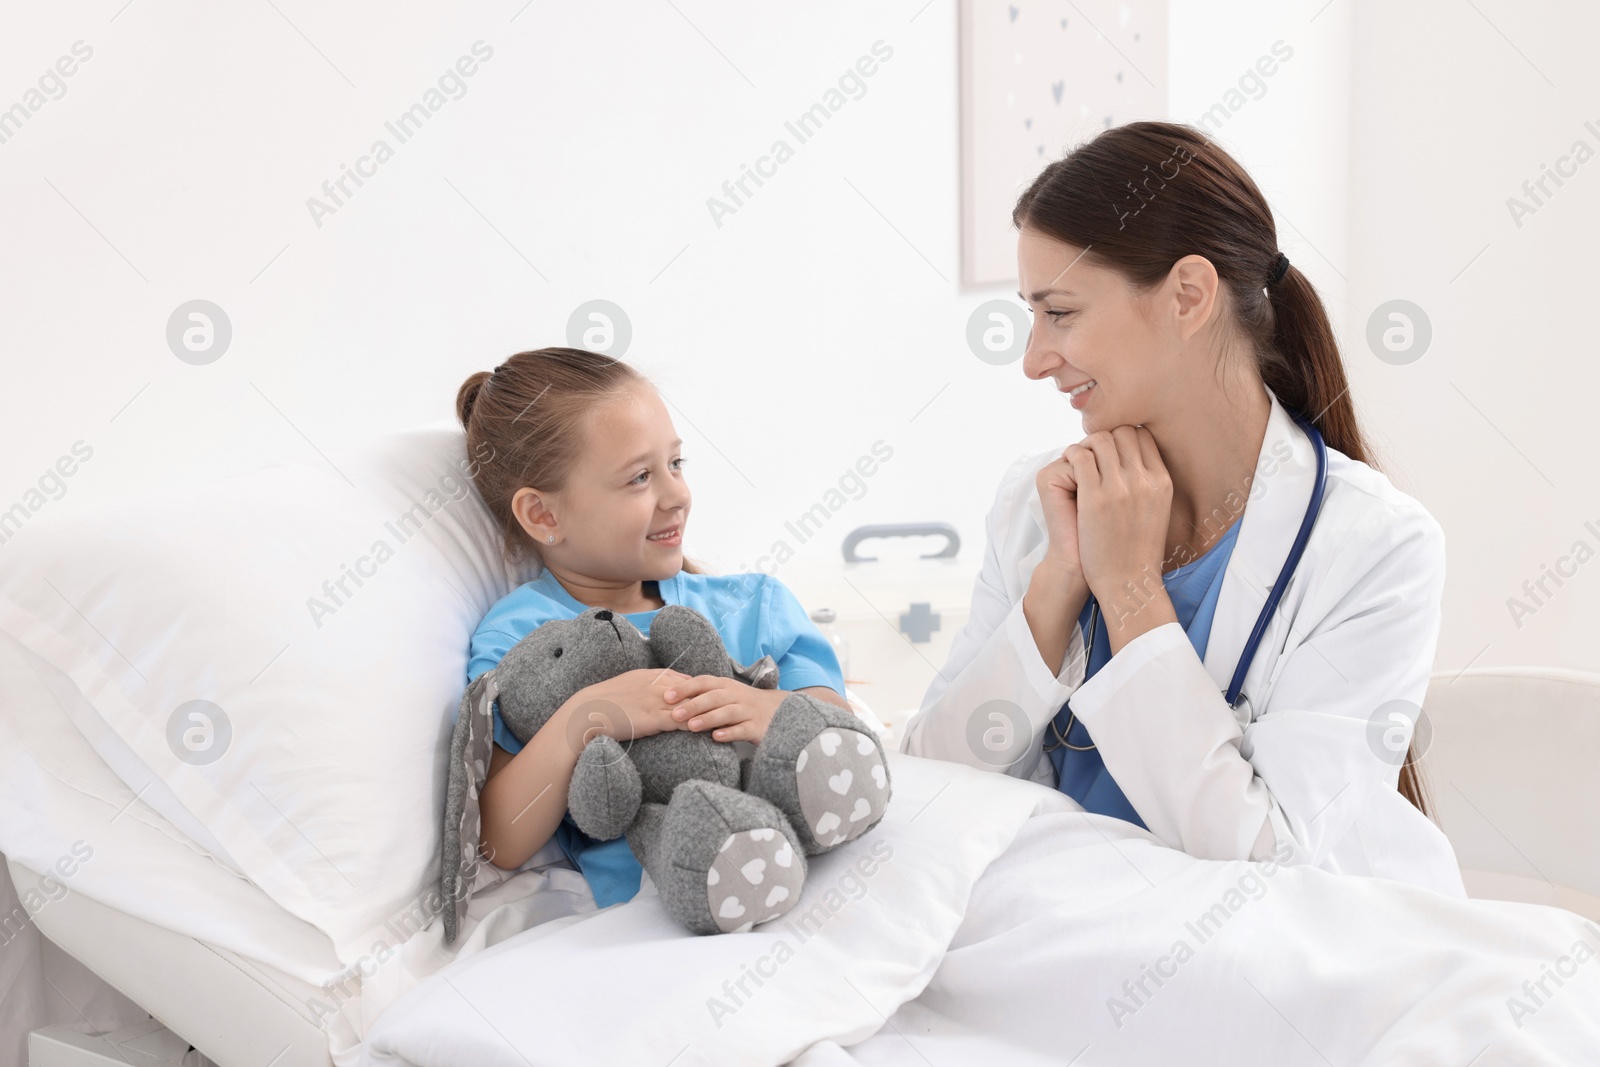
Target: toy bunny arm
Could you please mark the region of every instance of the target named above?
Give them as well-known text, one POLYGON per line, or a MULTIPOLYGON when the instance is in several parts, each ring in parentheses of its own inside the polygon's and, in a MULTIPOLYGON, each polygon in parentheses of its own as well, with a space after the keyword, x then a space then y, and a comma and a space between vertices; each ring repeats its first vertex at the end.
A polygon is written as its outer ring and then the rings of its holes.
POLYGON ((846 710, 854 712, 854 710, 843 696, 828 686, 806 686, 794 691, 809 695, 846 710))

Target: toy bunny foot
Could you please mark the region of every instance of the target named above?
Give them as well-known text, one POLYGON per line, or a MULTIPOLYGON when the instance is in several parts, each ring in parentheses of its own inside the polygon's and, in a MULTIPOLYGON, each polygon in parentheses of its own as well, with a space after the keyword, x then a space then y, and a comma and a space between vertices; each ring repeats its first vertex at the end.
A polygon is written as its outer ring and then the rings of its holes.
POLYGON ((882 818, 891 794, 888 770, 881 744, 869 726, 852 713, 798 692, 787 697, 775 714, 747 769, 747 792, 770 801, 789 817, 807 855, 818 855, 862 835, 882 818))
POLYGON ((568 793, 568 807, 574 821, 585 834, 598 840, 607 841, 623 836, 635 818, 641 802, 641 776, 621 745, 610 736, 600 735, 588 742, 576 762, 568 793))
POLYGON ((675 788, 669 805, 645 803, 627 837, 631 848, 654 882, 670 915, 697 935, 742 931, 785 914, 799 898, 806 874, 805 857, 784 814, 768 802, 718 783, 695 779, 682 782, 675 788))

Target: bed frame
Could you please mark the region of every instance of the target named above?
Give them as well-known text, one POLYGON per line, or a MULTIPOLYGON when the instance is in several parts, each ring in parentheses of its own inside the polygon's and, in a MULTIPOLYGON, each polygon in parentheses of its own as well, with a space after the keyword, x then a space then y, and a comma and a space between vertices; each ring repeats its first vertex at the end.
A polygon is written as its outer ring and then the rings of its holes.
MULTIPOLYGON (((152 1015, 171 1031, 138 1027, 93 1039, 64 1027, 46 1027, 29 1035, 30 1067, 133 1067, 179 1064, 190 1045, 221 1067, 332 1067, 327 1038, 288 980, 232 953, 151 924, 97 902, 80 893, 69 893, 34 917, 40 932, 152 1015)), ((7 863, 19 897, 32 889, 48 897, 40 875, 8 858, 7 863)))

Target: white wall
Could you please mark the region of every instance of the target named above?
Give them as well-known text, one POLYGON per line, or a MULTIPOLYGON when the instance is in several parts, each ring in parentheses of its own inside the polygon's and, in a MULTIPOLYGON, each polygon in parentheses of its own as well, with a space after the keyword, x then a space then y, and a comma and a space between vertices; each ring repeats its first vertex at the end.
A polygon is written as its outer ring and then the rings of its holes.
MULTIPOLYGON (((725 3, 434 6, 110 2, 88 12, 36 6, 0 40, 0 107, 7 107, 80 38, 94 54, 0 151, 0 509, 11 507, 79 439, 94 450, 53 510, 257 464, 284 451, 309 456, 388 430, 449 418, 459 380, 519 349, 563 343, 570 311, 597 296, 621 304, 634 324, 632 358, 663 388, 686 440, 697 506, 688 552, 724 570, 748 568, 880 438, 895 454, 806 550, 831 559, 844 532, 865 522, 947 520, 960 526, 974 567, 997 474, 1018 454, 1078 439, 1078 418, 1051 387, 975 360, 963 341, 969 310, 1015 286, 963 291, 958 283, 956 13, 953 1, 772 6, 725 3), (705 204, 880 39, 894 50, 867 87, 719 228, 705 204), (319 228, 305 205, 480 38, 494 51, 452 101, 319 228), (224 307, 236 333, 226 356, 207 367, 180 363, 163 336, 174 307, 199 296, 224 307)), ((1583 131, 1578 36, 1553 7, 1484 12, 1563 88, 1549 88, 1470 5, 1297 4, 1172 2, 1172 118, 1195 121, 1281 38, 1295 54, 1219 132, 1273 201, 1285 250, 1319 285, 1342 326, 1358 402, 1401 484, 1434 509, 1451 538, 1451 580, 1440 662, 1543 662, 1592 667, 1598 579, 1586 569, 1519 633, 1509 623, 1502 600, 1600 517, 1577 420, 1595 373, 1576 312, 1591 278, 1580 236, 1593 231, 1598 163, 1517 232, 1500 200, 1583 131), (1366 313, 1392 294, 1416 299, 1434 319, 1435 349, 1411 367, 1390 367, 1363 348, 1366 313)))
POLYGON ((1584 540, 1588 554, 1600 553, 1600 486, 1591 439, 1600 373, 1595 336, 1596 235, 1600 233, 1600 162, 1592 159, 1518 226, 1505 202, 1583 139, 1590 153, 1600 153, 1600 80, 1591 51, 1600 34, 1600 8, 1577 2, 1386 3, 1363 0, 1355 5, 1350 235, 1347 272, 1353 281, 1346 325, 1357 395, 1390 459, 1391 476, 1425 502, 1447 531, 1449 558, 1440 666, 1526 664, 1600 670, 1600 562, 1564 564, 1572 575, 1519 624, 1506 603, 1584 540), (1434 326, 1433 346, 1415 363, 1391 367, 1359 344, 1369 309, 1396 297, 1422 306, 1434 326))

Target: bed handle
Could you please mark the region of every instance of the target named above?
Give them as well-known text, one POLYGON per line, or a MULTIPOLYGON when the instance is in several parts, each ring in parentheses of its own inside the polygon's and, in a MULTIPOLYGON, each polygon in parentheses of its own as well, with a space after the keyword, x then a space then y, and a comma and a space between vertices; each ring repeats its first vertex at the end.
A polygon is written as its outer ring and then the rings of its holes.
POLYGON ((921 522, 865 525, 854 529, 845 537, 842 546, 844 560, 848 562, 875 561, 877 556, 862 556, 857 551, 857 546, 864 540, 877 537, 902 537, 932 535, 942 535, 947 539, 946 544, 938 551, 921 556, 922 559, 948 558, 956 556, 960 546, 959 534, 953 525, 945 522, 921 522))

